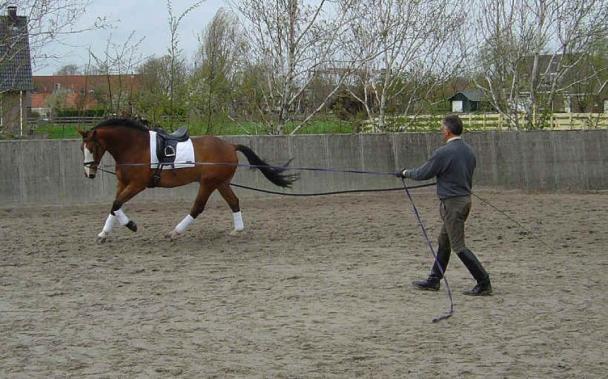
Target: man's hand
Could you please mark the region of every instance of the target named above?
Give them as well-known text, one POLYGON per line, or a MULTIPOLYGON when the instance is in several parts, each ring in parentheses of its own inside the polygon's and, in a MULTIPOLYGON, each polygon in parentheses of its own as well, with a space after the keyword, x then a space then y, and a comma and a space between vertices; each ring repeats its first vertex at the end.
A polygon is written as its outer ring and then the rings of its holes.
POLYGON ((408 176, 408 171, 407 169, 403 169, 403 170, 397 172, 396 175, 397 177, 402 178, 407 178, 408 176))

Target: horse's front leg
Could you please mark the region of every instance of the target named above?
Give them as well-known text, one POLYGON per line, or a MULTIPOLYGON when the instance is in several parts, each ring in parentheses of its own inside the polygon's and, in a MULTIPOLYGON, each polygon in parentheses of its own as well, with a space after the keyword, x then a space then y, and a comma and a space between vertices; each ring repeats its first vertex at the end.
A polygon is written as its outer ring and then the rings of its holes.
POLYGON ((111 211, 107 218, 102 231, 97 235, 97 243, 104 243, 116 222, 126 227, 135 233, 137 230, 137 225, 131 220, 127 216, 122 209, 122 205, 128 201, 144 189, 146 188, 138 185, 124 185, 123 183, 119 182, 115 200, 112 205, 111 211))

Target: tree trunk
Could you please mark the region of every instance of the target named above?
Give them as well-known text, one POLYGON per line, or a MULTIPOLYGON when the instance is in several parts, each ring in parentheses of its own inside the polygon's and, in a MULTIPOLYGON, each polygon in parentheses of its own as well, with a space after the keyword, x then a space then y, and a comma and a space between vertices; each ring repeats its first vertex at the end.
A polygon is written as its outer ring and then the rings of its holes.
MULTIPOLYGON (((526 123, 528 129, 532 129, 536 127, 535 122, 535 116, 537 112, 537 91, 539 79, 539 66, 539 54, 537 51, 534 55, 533 60, 532 70, 530 78, 530 106, 526 108, 526 123)), ((551 65, 551 62, 548 63, 551 65)))

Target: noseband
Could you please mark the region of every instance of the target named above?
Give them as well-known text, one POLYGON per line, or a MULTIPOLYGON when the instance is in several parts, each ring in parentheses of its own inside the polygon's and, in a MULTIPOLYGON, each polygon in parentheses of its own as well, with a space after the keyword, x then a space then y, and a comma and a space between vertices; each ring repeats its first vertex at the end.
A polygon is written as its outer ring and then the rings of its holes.
POLYGON ((95 161, 86 161, 88 162, 84 162, 83 165, 85 167, 94 168, 92 169, 97 169, 99 164, 99 162, 95 161))

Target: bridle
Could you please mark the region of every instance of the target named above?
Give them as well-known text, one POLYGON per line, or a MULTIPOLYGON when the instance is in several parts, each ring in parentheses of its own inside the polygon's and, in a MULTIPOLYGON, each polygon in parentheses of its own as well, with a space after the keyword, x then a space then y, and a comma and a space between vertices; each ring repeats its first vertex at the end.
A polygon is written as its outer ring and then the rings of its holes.
POLYGON ((92 160, 94 161, 88 161, 83 163, 83 166, 86 167, 92 168, 97 170, 100 162, 98 161, 92 160))
MULTIPOLYGON (((86 167, 97 170, 99 166, 101 159, 97 160, 93 159, 93 160, 83 162, 83 166, 86 167)), ((99 144, 97 141, 93 140, 90 142, 96 145, 100 145, 99 144)), ((92 154, 94 157, 94 153, 91 152, 91 156, 92 154)), ((91 150, 87 148, 90 152, 91 151, 91 150)))

